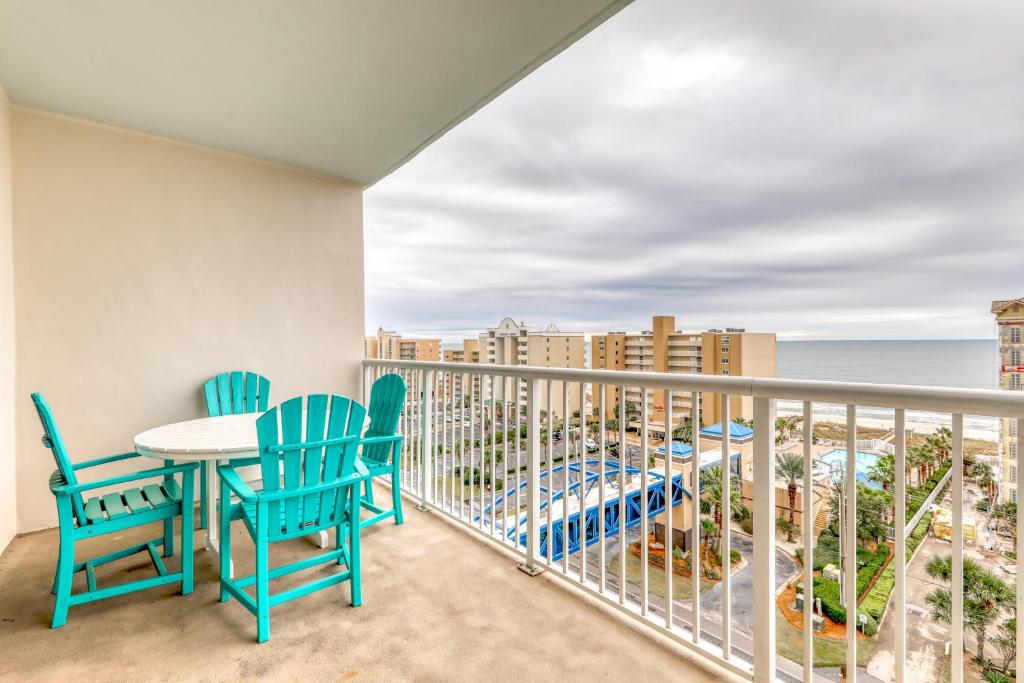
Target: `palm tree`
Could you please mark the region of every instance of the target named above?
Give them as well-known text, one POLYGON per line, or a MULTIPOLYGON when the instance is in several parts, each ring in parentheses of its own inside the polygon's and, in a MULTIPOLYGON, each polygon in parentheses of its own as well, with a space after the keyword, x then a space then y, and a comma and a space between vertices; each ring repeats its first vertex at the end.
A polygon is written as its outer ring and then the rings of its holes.
POLYGON ((931 457, 926 448, 920 447, 907 448, 906 454, 907 462, 917 471, 917 486, 923 485, 925 478, 924 472, 931 457))
POLYGON ((788 451, 777 456, 776 460, 775 477, 786 482, 789 502, 789 525, 787 529, 787 542, 793 543, 793 531, 795 512, 796 497, 798 485, 803 480, 804 472, 804 462, 802 456, 788 451))
POLYGON ((890 453, 879 458, 874 465, 869 468, 867 475, 869 479, 882 485, 884 491, 889 491, 893 485, 896 477, 895 466, 895 457, 890 453))
MULTIPOLYGON (((897 475, 895 468, 895 457, 891 454, 887 454, 878 459, 875 464, 869 468, 867 475, 869 479, 882 485, 883 491, 889 492, 894 484, 897 475)), ((894 520, 896 516, 895 500, 893 500, 892 511, 892 516, 894 520)))
MULTIPOLYGON (((1003 611, 1011 608, 1015 602, 1015 593, 1012 587, 1000 578, 970 558, 963 558, 964 625, 976 634, 978 645, 978 656, 983 661, 988 627, 997 621, 1003 611)), ((938 622, 951 623, 952 608, 951 591, 946 588, 937 588, 925 597, 925 602, 931 606, 933 619, 938 622)), ((952 575, 952 559, 950 555, 932 557, 924 567, 931 578, 950 582, 952 575)))
MULTIPOLYGON (((700 477, 701 500, 702 512, 713 515, 716 525, 721 528, 722 520, 722 506, 723 500, 722 473, 720 465, 715 465, 701 472, 700 477)), ((731 477, 730 496, 730 505, 732 509, 738 509, 742 504, 738 478, 733 473, 731 477)))
MULTIPOLYGON (((711 520, 705 519, 701 519, 701 557, 708 557, 710 547, 717 542, 720 532, 720 527, 711 520)), ((698 562, 698 571, 702 563, 698 562)), ((693 566, 690 571, 694 571, 693 566)))
POLYGON ((990 509, 994 504, 994 489, 997 483, 992 466, 987 463, 981 462, 976 462, 969 467, 968 476, 972 478, 978 486, 985 489, 989 498, 990 509))

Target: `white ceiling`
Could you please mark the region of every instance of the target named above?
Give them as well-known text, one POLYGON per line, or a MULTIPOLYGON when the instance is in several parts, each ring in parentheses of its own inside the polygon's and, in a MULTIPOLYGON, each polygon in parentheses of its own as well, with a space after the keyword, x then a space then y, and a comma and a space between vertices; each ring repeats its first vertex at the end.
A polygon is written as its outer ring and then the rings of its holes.
POLYGON ((627 0, 0 0, 0 82, 13 103, 318 171, 368 185, 395 169, 454 125, 627 4, 627 0))

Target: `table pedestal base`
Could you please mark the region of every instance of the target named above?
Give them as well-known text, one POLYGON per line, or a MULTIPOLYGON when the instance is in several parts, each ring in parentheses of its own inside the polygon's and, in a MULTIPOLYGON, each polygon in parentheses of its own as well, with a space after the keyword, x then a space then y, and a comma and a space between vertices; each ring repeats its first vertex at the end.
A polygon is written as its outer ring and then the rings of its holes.
MULTIPOLYGON (((220 486, 216 470, 217 464, 228 461, 218 461, 210 460, 207 469, 207 484, 208 488, 207 505, 207 512, 208 524, 205 545, 205 549, 211 553, 218 567, 220 560, 220 543, 218 535, 219 525, 218 511, 220 486)), ((327 548, 329 543, 328 532, 320 531, 306 537, 312 544, 322 549, 327 548)), ((229 578, 234 578, 234 564, 231 560, 229 578)))

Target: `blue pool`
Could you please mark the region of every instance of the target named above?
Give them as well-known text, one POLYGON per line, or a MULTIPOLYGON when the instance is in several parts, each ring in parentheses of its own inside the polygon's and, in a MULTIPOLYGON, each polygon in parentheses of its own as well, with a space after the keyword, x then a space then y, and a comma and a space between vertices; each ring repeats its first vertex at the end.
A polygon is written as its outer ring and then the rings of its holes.
MULTIPOLYGON (((858 452, 856 465, 857 477, 858 482, 866 485, 872 488, 881 489, 881 484, 868 480, 867 475, 870 468, 876 464, 880 456, 876 454, 865 452, 858 452)), ((848 452, 844 449, 834 449, 824 454, 817 459, 817 465, 822 471, 827 473, 832 468, 841 468, 844 475, 848 452)))

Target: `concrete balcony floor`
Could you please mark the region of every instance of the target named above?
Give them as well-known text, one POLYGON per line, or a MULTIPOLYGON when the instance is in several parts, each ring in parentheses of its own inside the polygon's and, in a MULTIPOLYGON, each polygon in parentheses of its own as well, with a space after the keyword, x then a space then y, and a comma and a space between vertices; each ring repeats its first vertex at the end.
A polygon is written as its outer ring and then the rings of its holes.
MULTIPOLYGON (((195 553, 196 591, 183 598, 172 585, 72 608, 67 625, 55 631, 48 628, 52 602, 50 591, 57 546, 55 529, 15 538, 0 561, 0 677, 19 680, 232 680, 244 679, 331 680, 640 680, 723 681, 733 677, 688 651, 649 634, 612 611, 580 597, 554 576, 529 577, 518 570, 509 555, 480 541, 434 512, 420 513, 407 500, 405 525, 397 527, 387 521, 363 531, 364 604, 352 609, 347 583, 271 609, 271 641, 261 645, 255 642, 255 618, 235 601, 220 605, 213 557, 200 549, 195 553)), ((153 570, 145 553, 105 566, 97 572, 99 585, 148 576, 153 570)), ((160 535, 156 526, 95 540, 88 548, 98 553, 160 535)), ((301 539, 278 544, 271 551, 271 566, 318 552, 307 540, 301 539)), ((236 572, 252 573, 253 547, 239 522, 234 529, 236 572)), ((272 582, 271 593, 332 568, 333 564, 272 582)), ((84 572, 76 576, 76 591, 84 584, 84 572)), ((196 548, 201 548, 204 533, 197 533, 196 548)), ((387 489, 377 489, 385 501, 387 489)))

